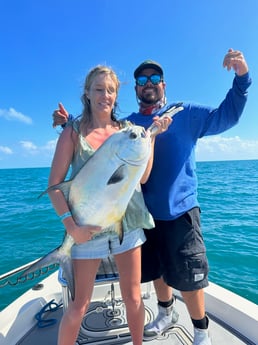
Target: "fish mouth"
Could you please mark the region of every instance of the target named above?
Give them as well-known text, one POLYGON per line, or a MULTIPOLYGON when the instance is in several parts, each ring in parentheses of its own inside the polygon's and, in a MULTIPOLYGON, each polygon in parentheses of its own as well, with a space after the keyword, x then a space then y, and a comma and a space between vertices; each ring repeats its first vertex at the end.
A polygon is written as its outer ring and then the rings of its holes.
POLYGON ((117 158, 123 162, 128 164, 132 166, 138 166, 144 164, 146 161, 146 156, 140 160, 129 160, 121 157, 117 154, 116 153, 117 158))

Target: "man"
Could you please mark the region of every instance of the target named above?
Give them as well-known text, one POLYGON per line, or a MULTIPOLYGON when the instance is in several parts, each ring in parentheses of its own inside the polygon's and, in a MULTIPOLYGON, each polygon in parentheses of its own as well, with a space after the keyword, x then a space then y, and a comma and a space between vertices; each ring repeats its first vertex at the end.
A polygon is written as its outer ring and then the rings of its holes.
MULTIPOLYGON (((155 145, 154 161, 151 174, 146 184, 142 186, 146 204, 152 214, 155 221, 155 229, 145 231, 147 240, 142 247, 142 282, 153 281, 157 296, 159 313, 154 321, 145 327, 144 339, 152 339, 172 326, 178 320, 178 315, 175 309, 172 287, 180 291, 187 307, 194 327, 194 338, 193 345, 211 345, 211 340, 208 330, 209 320, 205 312, 204 289, 208 284, 208 263, 200 225, 200 211, 197 196, 197 178, 195 172, 195 165, 194 150, 198 139, 204 136, 222 133, 237 123, 244 109, 247 98, 247 90, 251 83, 246 62, 241 52, 230 48, 223 61, 223 66, 236 72, 232 87, 219 107, 215 108, 193 104, 183 104, 184 110, 175 115, 173 122, 167 132, 157 137, 155 145)), ((162 67, 155 61, 147 60, 140 64, 133 73, 136 82, 135 89, 139 105, 139 112, 131 114, 127 119, 146 128, 152 123, 152 118, 173 104, 166 105, 164 73, 162 67)), ((54 125, 61 124, 68 115, 63 106, 55 112, 54 125)))

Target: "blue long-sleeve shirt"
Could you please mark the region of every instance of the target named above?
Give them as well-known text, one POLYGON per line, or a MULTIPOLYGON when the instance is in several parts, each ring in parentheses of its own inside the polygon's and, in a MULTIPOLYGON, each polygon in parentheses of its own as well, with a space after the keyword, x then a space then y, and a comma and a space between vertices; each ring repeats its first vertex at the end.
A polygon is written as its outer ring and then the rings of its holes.
MULTIPOLYGON (((247 99, 247 89, 251 84, 251 80, 248 73, 243 76, 235 76, 232 87, 228 92, 225 98, 218 108, 214 108, 191 103, 183 103, 184 110, 181 111, 173 117, 173 122, 167 131, 161 134, 156 137, 153 168, 147 183, 142 186, 143 191, 146 204, 154 219, 165 220, 171 220, 177 218, 187 211, 194 207, 199 205, 197 197, 197 182, 195 156, 195 147, 198 139, 204 136, 219 134, 236 125, 244 109, 247 99)), ((140 113, 133 113, 127 118, 132 122, 147 128, 151 125, 154 114, 150 115, 144 115, 140 113)))

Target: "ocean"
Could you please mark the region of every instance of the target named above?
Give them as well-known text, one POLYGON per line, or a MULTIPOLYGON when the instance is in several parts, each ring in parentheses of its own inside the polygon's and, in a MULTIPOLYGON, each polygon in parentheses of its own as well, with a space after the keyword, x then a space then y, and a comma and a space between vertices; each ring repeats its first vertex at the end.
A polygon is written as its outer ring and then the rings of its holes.
MULTIPOLYGON (((242 161, 197 162, 197 172, 199 183, 198 192, 201 211, 202 230, 206 245, 210 268, 209 280, 238 294, 257 304, 258 304, 258 177, 258 160, 242 161)), ((23 169, 0 169, 0 252, 1 258, 0 271, 1 275, 36 259, 42 256, 59 245, 63 240, 64 228, 54 211, 47 195, 37 198, 40 193, 46 189, 50 168, 25 168, 23 169)), ((35 284, 38 280, 34 280, 21 284, 2 287, 0 281, 0 311, 2 309, 27 289, 35 284)))

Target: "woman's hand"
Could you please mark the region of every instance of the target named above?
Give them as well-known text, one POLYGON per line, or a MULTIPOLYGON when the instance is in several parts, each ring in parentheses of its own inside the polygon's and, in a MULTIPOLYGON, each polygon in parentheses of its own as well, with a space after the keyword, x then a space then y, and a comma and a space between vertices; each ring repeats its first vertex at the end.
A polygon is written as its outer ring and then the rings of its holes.
POLYGON ((78 226, 74 221, 72 217, 68 217, 70 218, 66 218, 63 222, 66 228, 67 233, 71 236, 72 236, 76 244, 78 244, 86 242, 90 240, 96 234, 101 232, 102 228, 99 226, 88 225, 82 226, 78 226))

